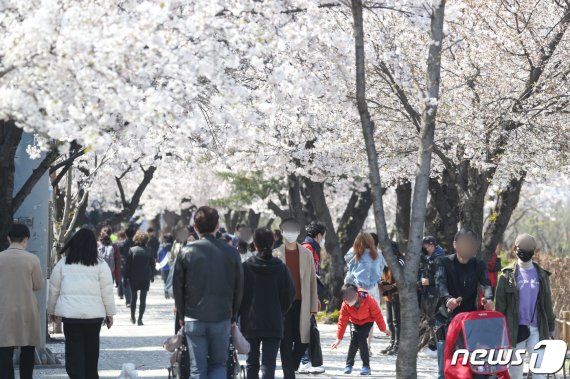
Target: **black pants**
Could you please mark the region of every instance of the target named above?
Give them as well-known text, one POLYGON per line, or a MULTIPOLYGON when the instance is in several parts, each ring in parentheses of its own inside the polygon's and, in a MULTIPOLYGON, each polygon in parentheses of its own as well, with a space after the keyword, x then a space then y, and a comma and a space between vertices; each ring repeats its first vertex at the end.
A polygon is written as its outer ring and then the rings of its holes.
POLYGON ((348 366, 353 367, 355 363, 355 359, 357 351, 360 351, 360 356, 363 363, 363 367, 370 367, 370 360, 368 342, 368 338, 370 331, 375 324, 371 322, 363 325, 352 325, 351 337, 346 364, 348 366))
MULTIPOLYGON (((35 346, 24 346, 20 348, 20 361, 19 365, 20 373, 20 379, 33 379, 33 374, 35 355, 35 346)), ((13 358, 15 347, 0 347, 0 379, 14 379, 15 377, 13 362, 13 358)))
POLYGON ((70 379, 98 379, 99 341, 101 326, 101 322, 79 323, 64 323, 65 349, 65 359, 66 371, 70 379))
POLYGON ((284 379, 295 379, 295 373, 298 369, 300 365, 301 359, 308 345, 301 342, 300 329, 300 322, 301 300, 295 300, 292 305, 291 309, 286 313, 284 324, 284 338, 281 343, 280 350, 284 379))
MULTIPOLYGON (((145 290, 140 290, 140 299, 139 314, 138 319, 139 321, 143 319, 144 314, 146 307, 146 303, 147 291, 145 290)), ((130 308, 131 312, 131 318, 134 319, 135 317, 136 311, 137 301, 139 290, 132 289, 132 296, 130 308)))
POLYGON ((250 344, 250 351, 247 357, 247 379, 259 379, 260 361, 260 351, 262 348, 261 361, 262 379, 274 379, 276 367, 276 360, 281 340, 276 338, 253 338, 247 340, 250 344))
POLYGON ((399 341, 400 337, 400 305, 399 300, 395 300, 386 302, 387 310, 387 321, 388 327, 391 333, 391 340, 399 341))

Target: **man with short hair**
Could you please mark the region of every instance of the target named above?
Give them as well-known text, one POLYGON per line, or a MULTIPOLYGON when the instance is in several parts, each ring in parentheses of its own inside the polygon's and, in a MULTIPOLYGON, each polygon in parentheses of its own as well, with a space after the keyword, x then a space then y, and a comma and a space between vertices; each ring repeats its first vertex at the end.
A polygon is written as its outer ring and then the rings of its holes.
POLYGON ((20 224, 13 224, 8 233, 10 248, 0 253, 0 303, 2 307, 0 314, 0 378, 5 379, 14 379, 13 355, 15 347, 20 347, 20 379, 32 379, 35 359, 35 347, 41 345, 40 322, 38 304, 34 292, 44 287, 44 278, 38 257, 26 251, 30 235, 30 231, 27 226, 20 224))
POLYGON ((184 326, 188 342, 192 379, 225 379, 227 374, 227 366, 229 339, 232 325, 235 325, 241 302, 243 290, 243 271, 240 257, 237 250, 215 236, 219 228, 219 216, 216 209, 205 206, 198 209, 194 218, 194 226, 201 239, 185 246, 175 262, 173 282, 173 290, 178 316, 184 326))
POLYGON ((274 251, 274 255, 281 259, 289 269, 296 290, 295 299, 290 310, 286 313, 284 324, 284 336, 280 347, 282 366, 284 374, 284 379, 295 379, 295 373, 299 368, 303 356, 310 342, 311 319, 318 311, 319 302, 317 292, 317 284, 314 259, 312 254, 308 249, 297 242, 302 227, 295 219, 289 218, 282 221, 281 228, 284 244, 274 251))
MULTIPOLYGON (((326 225, 319 221, 312 221, 305 227, 306 236, 302 246, 306 247, 311 253, 313 256, 317 281, 317 290, 320 304, 324 300, 326 288, 320 280, 321 272, 321 249, 325 247, 325 239, 327 231, 326 225)), ((325 369, 321 366, 312 366, 309 354, 309 350, 308 348, 302 359, 302 365, 298 372, 301 374, 321 374, 325 372, 325 369)))
POLYGON ((443 379, 445 338, 447 328, 453 317, 462 312, 469 312, 477 310, 479 305, 478 288, 482 286, 483 294, 481 304, 487 311, 494 308, 492 290, 486 263, 476 258, 478 245, 478 236, 472 229, 461 229, 456 235, 454 241, 454 247, 456 254, 441 257, 436 260, 436 284, 438 291, 440 308, 436 316, 436 341, 438 357, 438 378, 443 379))

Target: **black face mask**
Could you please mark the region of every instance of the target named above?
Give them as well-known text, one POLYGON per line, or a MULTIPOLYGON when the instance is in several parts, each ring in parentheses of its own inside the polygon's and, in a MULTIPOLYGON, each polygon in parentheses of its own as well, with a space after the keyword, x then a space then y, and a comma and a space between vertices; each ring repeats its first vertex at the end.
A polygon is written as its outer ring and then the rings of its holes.
POLYGON ((534 251, 532 250, 520 250, 520 248, 517 252, 517 256, 522 260, 520 261, 527 262, 531 260, 534 254, 534 251))
POLYGON ((422 253, 425 255, 429 255, 429 253, 426 248, 422 248, 422 253))

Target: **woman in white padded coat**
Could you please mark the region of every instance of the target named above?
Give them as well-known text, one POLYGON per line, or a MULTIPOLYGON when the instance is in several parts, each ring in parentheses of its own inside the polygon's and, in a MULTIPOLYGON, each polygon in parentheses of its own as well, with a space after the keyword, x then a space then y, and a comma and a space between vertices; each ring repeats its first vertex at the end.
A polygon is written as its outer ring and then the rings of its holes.
POLYGON ((66 254, 55 266, 50 279, 48 307, 48 313, 54 322, 58 317, 62 317, 65 340, 65 359, 67 375, 72 379, 98 379, 99 340, 100 330, 104 322, 109 329, 113 323, 113 317, 116 313, 113 291, 113 283, 111 271, 107 263, 98 257, 97 243, 94 233, 88 229, 80 229, 63 248, 62 253, 66 254))

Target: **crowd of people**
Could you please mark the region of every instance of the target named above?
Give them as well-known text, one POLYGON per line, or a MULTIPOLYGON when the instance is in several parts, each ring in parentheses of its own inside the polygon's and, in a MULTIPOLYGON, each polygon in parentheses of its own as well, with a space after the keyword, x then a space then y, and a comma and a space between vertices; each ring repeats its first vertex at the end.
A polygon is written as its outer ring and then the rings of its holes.
MULTIPOLYGON (((239 329, 250 345, 246 363, 247 379, 274 379, 279 353, 284 379, 294 379, 298 373, 322 374, 322 360, 315 359, 313 328, 317 328, 316 317, 329 294, 321 279, 321 260, 327 232, 325 224, 315 221, 305 226, 292 218, 282 220, 278 230, 238 225, 234 237, 221 228, 217 209, 205 206, 195 212, 193 225, 180 233, 163 235, 162 245, 152 227, 143 232, 133 225, 115 235, 111 226, 102 227, 97 239, 93 229, 80 228, 66 244, 50 276, 47 312, 51 321, 63 323, 66 371, 71 379, 98 378, 99 336, 102 326, 111 328, 117 311, 114 290, 130 312, 132 323, 142 326, 150 284, 159 275, 163 280, 165 298, 174 298, 175 333, 182 329, 187 341, 190 378, 226 379, 227 375, 228 348, 233 330, 239 329)), ((537 341, 553 337, 554 317, 548 273, 532 260, 537 244, 532 236, 524 233, 515 240, 516 262, 502 269, 496 255, 487 263, 477 259, 478 237, 471 229, 461 229, 453 241, 454 254, 450 254, 430 235, 423 239, 421 265, 418 275, 418 302, 423 319, 429 326, 429 341, 425 353, 438 358, 438 379, 445 378, 443 359, 447 329, 454 317, 463 312, 496 309, 506 317, 511 345, 531 351, 537 341)), ((376 354, 397 355, 400 344, 401 319, 398 285, 379 247, 379 238, 373 233, 360 232, 345 257, 346 268, 336 340, 330 348, 338 348, 349 328, 350 340, 344 373, 352 374, 358 351, 362 362, 360 375, 371 375, 370 357, 376 354), (391 339, 380 351, 373 348, 375 326, 391 339), (383 302, 386 310, 386 320, 380 309, 383 302)), ((0 378, 14 378, 12 359, 15 347, 20 347, 20 378, 31 379, 34 365, 34 347, 40 344, 39 312, 34 292, 42 288, 44 281, 38 258, 25 250, 31 234, 26 226, 15 223, 9 231, 10 249, 0 253, 0 285, 8 283, 12 291, 0 291, 0 303, 13 305, 10 311, 0 311, 0 378)), ((391 243, 400 265, 405 265, 406 257, 396 242, 391 243)), ((511 368, 511 378, 520 379, 523 373, 521 366, 511 368)))

